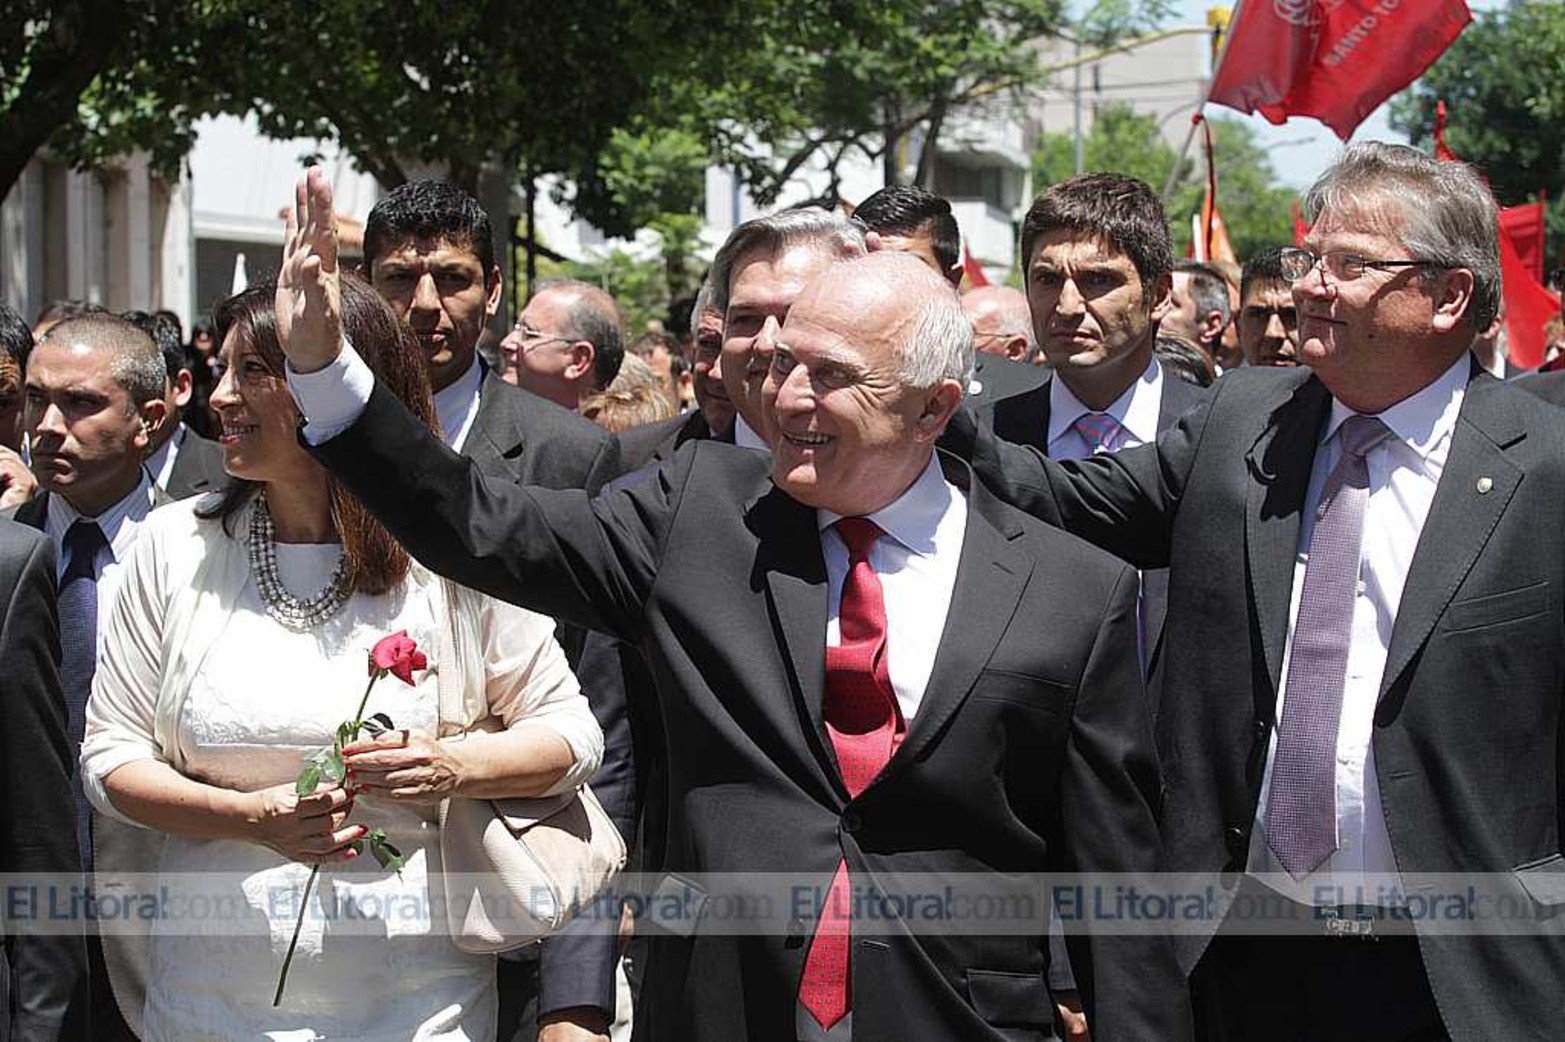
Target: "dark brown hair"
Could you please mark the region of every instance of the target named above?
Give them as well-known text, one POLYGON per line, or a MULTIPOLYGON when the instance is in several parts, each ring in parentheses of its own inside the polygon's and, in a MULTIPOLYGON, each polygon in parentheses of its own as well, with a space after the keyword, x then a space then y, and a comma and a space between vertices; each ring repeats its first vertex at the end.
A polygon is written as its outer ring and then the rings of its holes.
POLYGON ((1148 184, 1132 176, 1113 173, 1087 173, 1053 185, 1036 198, 1025 217, 1021 234, 1021 264, 1024 271, 1031 265, 1034 242, 1044 234, 1061 228, 1082 237, 1095 237, 1129 257, 1142 282, 1144 291, 1149 293, 1158 280, 1171 273, 1173 265, 1172 242, 1162 201, 1148 184))
MULTIPOLYGON (((376 382, 398 397, 420 421, 435 429, 435 414, 425 365, 414 336, 363 278, 346 271, 342 276, 341 308, 343 333, 375 374, 376 382)), ((352 590, 376 595, 395 587, 407 576, 410 560, 406 552, 360 503, 328 473, 327 478, 333 522, 342 544, 352 590)), ((267 280, 219 303, 214 310, 215 340, 220 346, 234 329, 280 379, 284 374, 285 357, 278 335, 274 313, 275 283, 267 280)), ((199 516, 220 519, 230 534, 230 520, 263 487, 258 483, 233 478, 219 503, 199 516)))

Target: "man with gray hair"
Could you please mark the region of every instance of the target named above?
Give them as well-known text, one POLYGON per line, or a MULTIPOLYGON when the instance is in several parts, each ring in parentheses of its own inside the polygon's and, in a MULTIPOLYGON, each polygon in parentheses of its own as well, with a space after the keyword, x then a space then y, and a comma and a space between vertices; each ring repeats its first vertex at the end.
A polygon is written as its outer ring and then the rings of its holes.
MULTIPOLYGON (((770 361, 761 394, 777 444, 772 456, 701 441, 686 445, 656 478, 598 496, 502 486, 450 455, 383 389, 362 393, 363 365, 317 302, 332 290, 313 253, 333 248, 317 215, 331 206, 328 182, 312 171, 302 229, 284 259, 279 305, 292 385, 317 455, 422 562, 462 583, 589 625, 643 649, 655 675, 651 710, 664 719, 668 756, 666 869, 705 907, 741 908, 727 888, 788 876, 812 898, 767 924, 707 923, 653 937, 637 1035, 654 1040, 789 1042, 856 1037, 989 1042, 1050 1029, 1043 919, 1036 910, 999 937, 943 928, 938 936, 881 902, 869 921, 858 911, 879 886, 973 885, 1006 908, 1037 889, 1039 869, 1144 873, 1160 865, 1153 813, 1158 780, 1134 654, 1134 573, 1076 541, 1000 506, 934 443, 960 405, 972 363, 971 332, 950 288, 914 258, 879 254, 834 268, 801 286, 784 325, 767 316, 770 361)), ((1165 938, 1084 936, 1073 952, 1096 987, 1099 1039, 1186 1038, 1189 1010, 1165 938)))
POLYGON ((1226 282, 1221 273, 1209 265, 1195 261, 1179 261, 1174 265, 1169 307, 1159 326, 1159 333, 1180 337, 1197 347, 1215 369, 1218 365, 1222 339, 1231 317, 1231 303, 1226 282))
POLYGON ((961 295, 961 304, 973 327, 976 351, 1002 357, 1018 362, 1031 362, 1037 353, 1027 298, 1021 291, 1007 286, 984 286, 970 289, 961 295))
POLYGON ((760 389, 771 360, 772 340, 805 283, 842 259, 861 256, 866 252, 862 227, 836 212, 811 207, 786 210, 747 221, 735 227, 716 254, 709 277, 712 288, 712 307, 723 315, 723 345, 709 378, 719 380, 737 414, 732 434, 724 439, 747 448, 766 449, 770 441, 760 389))
POLYGON ((575 412, 584 400, 608 388, 618 372, 624 356, 624 335, 621 314, 612 296, 592 284, 573 280, 546 281, 538 288, 499 347, 506 360, 506 378, 517 385, 575 412))
POLYGON ((1368 142, 1350 147, 1307 193, 1308 239, 1280 258, 1298 310, 1299 369, 1239 369, 1217 383, 1214 396, 1151 445, 1075 463, 1055 463, 967 428, 953 432, 957 448, 974 432, 974 467, 1011 501, 1144 567, 1171 566, 1162 707, 1156 724, 1167 776, 1163 831, 1170 868, 1201 875, 1236 896, 1220 932, 1193 931, 1176 939, 1206 1035, 1218 1039, 1545 1039, 1555 1036, 1565 944, 1558 918, 1565 823, 1565 646, 1559 585, 1565 572, 1565 427, 1554 407, 1480 370, 1468 347, 1495 317, 1500 291, 1496 203, 1474 170, 1402 146, 1368 142), (1510 908, 1516 919, 1497 929, 1484 912, 1510 908))
MULTIPOLYGON (((44 532, 52 542, 57 569, 61 684, 65 698, 67 739, 73 763, 83 738, 86 704, 97 662, 99 621, 108 617, 141 522, 161 497, 142 463, 160 427, 169 420, 164 397, 166 372, 163 356, 151 337, 127 320, 104 312, 66 319, 51 327, 29 356, 24 383, 24 422, 40 494, 16 509, 14 519, 44 532)), ((98 938, 88 930, 89 973, 83 977, 66 1019, 67 1037, 130 1039, 110 990, 98 938)), ((73 771, 76 839, 84 871, 93 868, 90 811, 73 771)))

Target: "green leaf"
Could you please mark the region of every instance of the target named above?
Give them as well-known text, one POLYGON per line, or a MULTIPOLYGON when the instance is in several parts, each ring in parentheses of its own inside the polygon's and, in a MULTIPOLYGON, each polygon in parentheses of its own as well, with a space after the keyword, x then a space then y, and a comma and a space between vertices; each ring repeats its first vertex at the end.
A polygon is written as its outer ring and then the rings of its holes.
POLYGON ((338 725, 336 736, 336 750, 340 751, 356 739, 360 724, 354 721, 345 721, 338 725))
POLYGON ((406 858, 395 845, 388 840, 383 830, 377 828, 370 831, 368 838, 370 850, 382 867, 399 873, 406 862, 406 858))
POLYGON ((364 851, 364 841, 361 839, 355 839, 347 844, 348 848, 354 851, 355 854, 362 855, 364 851))
POLYGON ((320 765, 314 762, 307 762, 300 771, 295 782, 295 789, 298 796, 303 797, 313 793, 318 786, 322 776, 322 769, 320 765))
POLYGON ((345 761, 340 751, 336 749, 328 751, 325 759, 320 765, 322 778, 330 782, 339 782, 345 777, 345 761))

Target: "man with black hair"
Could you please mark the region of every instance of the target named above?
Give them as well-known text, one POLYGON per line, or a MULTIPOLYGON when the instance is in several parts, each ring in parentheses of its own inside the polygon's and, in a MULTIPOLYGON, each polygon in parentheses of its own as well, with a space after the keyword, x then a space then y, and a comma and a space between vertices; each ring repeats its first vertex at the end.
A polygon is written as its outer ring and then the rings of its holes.
POLYGON ((960 285, 963 273, 960 232, 949 201, 918 186, 893 183, 868 196, 853 210, 853 219, 879 238, 879 248, 914 254, 956 287, 960 285))
POLYGON ((363 266, 375 288, 411 326, 425 354, 438 414, 447 443, 491 471, 502 473, 519 483, 594 490, 618 470, 613 440, 596 426, 536 394, 512 387, 482 364, 475 351, 486 322, 496 313, 503 298, 503 277, 496 260, 489 218, 476 199, 451 183, 430 178, 401 185, 373 206, 365 225, 363 266), (549 452, 537 451, 547 441, 549 452))
POLYGON ((576 280, 554 280, 540 285, 500 345, 507 362, 507 374, 517 385, 574 411, 584 400, 608 388, 619 371, 625 352, 622 316, 612 296, 596 286, 576 280))
POLYGON ((1285 275, 1282 268, 1283 247, 1270 247, 1253 256, 1242 268, 1239 312, 1235 320, 1240 346, 1246 366, 1290 367, 1298 366, 1298 311, 1291 291, 1292 283, 1285 275))
POLYGON ((0 509, 13 508, 29 499, 36 491, 37 483, 23 454, 24 448, 22 416, 23 384, 27 358, 33 347, 33 339, 30 329, 16 312, 7 305, 0 303, 0 509))
MULTIPOLYGON (((477 358, 476 344, 503 297, 502 273, 496 262, 489 218, 477 200, 455 185, 439 180, 420 180, 401 185, 372 207, 364 231, 364 266, 375 288, 411 326, 425 354, 444 440, 454 450, 472 459, 486 474, 516 483, 595 491, 620 468, 616 442, 605 431, 552 401, 508 383, 477 358)), ((604 1038, 615 1007, 614 976, 618 940, 587 924, 574 935, 568 932, 499 962, 501 1040, 538 1038, 542 1042, 604 1038)), ((577 627, 562 627, 557 633, 607 735, 603 767, 593 780, 595 794, 621 825, 633 798, 628 777, 634 771, 618 659, 611 653, 583 656, 584 633, 577 627)))
POLYGON ((176 500, 219 489, 228 482, 221 449, 216 443, 201 436, 183 422, 182 416, 193 397, 193 375, 187 364, 185 349, 176 319, 164 312, 150 315, 142 311, 128 311, 122 316, 151 337, 161 353, 167 374, 164 395, 166 420, 153 434, 146 465, 156 485, 176 500))
POLYGON ((1161 333, 1180 337, 1196 346, 1216 367, 1222 353, 1222 338, 1231 316, 1230 300, 1226 281, 1217 269, 1198 261, 1180 261, 1174 265, 1169 307, 1159 327, 1161 333))

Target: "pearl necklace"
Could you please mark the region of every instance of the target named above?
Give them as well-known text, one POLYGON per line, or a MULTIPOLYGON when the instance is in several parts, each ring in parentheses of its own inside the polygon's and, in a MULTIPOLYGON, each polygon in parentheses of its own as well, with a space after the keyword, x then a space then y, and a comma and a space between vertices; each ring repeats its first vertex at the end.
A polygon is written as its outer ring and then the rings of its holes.
POLYGON ((347 581, 347 562, 345 556, 340 558, 327 586, 312 598, 302 599, 290 594, 280 580, 275 553, 275 529, 263 492, 256 496, 248 533, 248 546, 250 569, 266 611, 270 617, 289 630, 299 632, 311 630, 333 617, 345 604, 352 592, 347 581))

